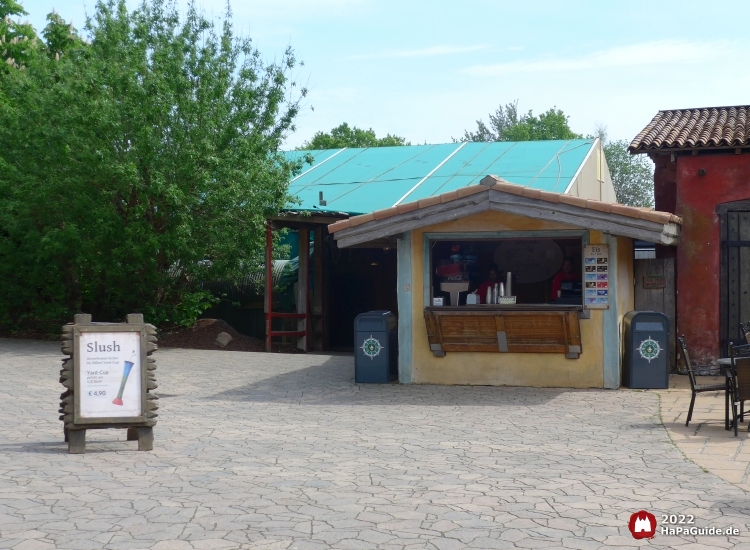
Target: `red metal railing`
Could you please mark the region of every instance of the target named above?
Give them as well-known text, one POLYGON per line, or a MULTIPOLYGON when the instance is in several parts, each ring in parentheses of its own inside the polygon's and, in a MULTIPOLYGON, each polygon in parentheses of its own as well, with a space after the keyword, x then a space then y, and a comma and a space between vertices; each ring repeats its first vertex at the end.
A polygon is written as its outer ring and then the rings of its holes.
MULTIPOLYGON (((272 338, 281 336, 300 337, 305 337, 305 347, 304 351, 307 352, 309 345, 309 321, 307 313, 277 313, 272 311, 273 295, 273 265, 272 252, 273 242, 272 229, 270 223, 266 224, 266 256, 265 261, 266 267, 265 271, 266 291, 266 352, 272 352, 272 338), (288 319, 305 319, 305 329, 294 331, 273 331, 273 318, 288 319)), ((305 304, 305 311, 309 311, 309 304, 305 304)))

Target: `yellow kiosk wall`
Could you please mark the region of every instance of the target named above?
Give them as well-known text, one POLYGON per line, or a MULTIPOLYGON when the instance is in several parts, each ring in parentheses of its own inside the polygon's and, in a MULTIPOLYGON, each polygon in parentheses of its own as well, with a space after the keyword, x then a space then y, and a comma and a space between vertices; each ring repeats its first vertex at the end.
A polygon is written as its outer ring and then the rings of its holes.
MULTIPOLYGON (((563 354, 448 352, 445 357, 435 357, 430 350, 424 318, 423 273, 423 233, 441 233, 508 231, 573 230, 577 227, 498 212, 485 212, 473 216, 420 229, 411 232, 412 315, 411 330, 412 359, 411 378, 412 383, 445 384, 501 385, 544 387, 598 388, 605 387, 603 363, 605 338, 603 333, 605 310, 591 310, 589 319, 580 319, 582 342, 582 353, 578 359, 566 359, 563 354)), ((622 316, 633 308, 632 269, 632 243, 629 238, 613 237, 606 238, 602 233, 590 231, 589 244, 610 244, 610 279, 616 277, 617 334, 609 334, 607 340, 616 345, 619 365, 620 331, 622 316)))

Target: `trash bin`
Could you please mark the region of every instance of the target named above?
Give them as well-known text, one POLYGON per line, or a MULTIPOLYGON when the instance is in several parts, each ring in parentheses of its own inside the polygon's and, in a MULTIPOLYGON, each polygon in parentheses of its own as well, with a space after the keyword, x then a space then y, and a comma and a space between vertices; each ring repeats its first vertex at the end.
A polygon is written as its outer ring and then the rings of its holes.
POLYGON ((355 341, 355 383, 386 383, 398 379, 398 345, 397 318, 391 311, 371 311, 357 316, 354 323, 355 341))
POLYGON ((626 387, 638 389, 668 389, 669 377, 669 320, 663 313, 648 311, 631 311, 624 316, 624 329, 625 349, 622 372, 622 382, 626 387))

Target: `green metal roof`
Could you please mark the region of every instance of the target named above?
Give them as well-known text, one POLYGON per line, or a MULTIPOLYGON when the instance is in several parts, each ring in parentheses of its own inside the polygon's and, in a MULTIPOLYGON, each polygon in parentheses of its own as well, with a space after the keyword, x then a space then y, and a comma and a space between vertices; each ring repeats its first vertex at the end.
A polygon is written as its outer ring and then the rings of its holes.
POLYGON ((363 214, 436 195, 479 183, 482 178, 489 174, 498 176, 511 183, 540 190, 562 193, 566 191, 595 143, 593 139, 520 142, 461 143, 354 149, 344 149, 285 152, 288 158, 296 158, 309 153, 314 157, 314 163, 305 167, 300 175, 291 180, 289 190, 302 204, 290 205, 290 209, 326 212, 341 212, 353 215, 363 214), (319 206, 319 194, 322 190, 326 206, 319 206))

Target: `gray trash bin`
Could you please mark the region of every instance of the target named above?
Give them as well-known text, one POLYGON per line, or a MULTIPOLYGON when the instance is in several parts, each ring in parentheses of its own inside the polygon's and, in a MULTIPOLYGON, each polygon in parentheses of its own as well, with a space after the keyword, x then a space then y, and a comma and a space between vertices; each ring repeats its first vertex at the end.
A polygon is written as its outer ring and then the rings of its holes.
POLYGON ((669 320, 663 313, 648 311, 631 311, 624 316, 624 327, 625 349, 622 371, 622 382, 626 387, 638 389, 667 389, 669 382, 669 320))
POLYGON ((391 311, 371 311, 357 316, 354 323, 355 341, 355 383, 386 383, 398 379, 398 346, 397 319, 391 311))

